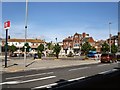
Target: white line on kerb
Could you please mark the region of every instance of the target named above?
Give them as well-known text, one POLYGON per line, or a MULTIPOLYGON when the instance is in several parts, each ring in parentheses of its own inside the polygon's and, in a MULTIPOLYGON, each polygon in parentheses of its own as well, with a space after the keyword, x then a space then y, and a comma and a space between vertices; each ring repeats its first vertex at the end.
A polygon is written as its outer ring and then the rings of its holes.
POLYGON ((53 83, 51 84, 45 85, 32 88, 32 90, 36 89, 45 88, 51 88, 53 86, 57 85, 57 83, 53 83))
MULTIPOLYGON (((36 89, 45 88, 51 88, 53 86, 57 85, 59 83, 54 83, 46 85, 45 85, 32 88, 32 90, 36 89)), ((82 79, 86 77, 80 77, 78 78, 68 80, 69 82, 82 79)))
POLYGON ((117 69, 111 69, 113 70, 109 70, 98 73, 99 74, 106 74, 111 73, 115 71, 117 71, 117 69))
POLYGON ((71 71, 80 70, 89 68, 91 67, 81 67, 83 68, 78 68, 68 70, 71 71))
POLYGON ((86 77, 81 77, 73 79, 71 79, 67 81, 72 81, 79 80, 84 78, 86 77))
POLYGON ((31 82, 36 81, 44 80, 54 78, 57 76, 49 76, 47 77, 39 78, 30 80, 22 81, 12 81, 0 83, 0 85, 7 84, 19 84, 31 82))
POLYGON ((30 75, 21 76, 15 77, 6 78, 6 80, 10 79, 14 79, 26 77, 38 76, 48 74, 53 74, 55 72, 50 72, 46 73, 43 73, 30 75))

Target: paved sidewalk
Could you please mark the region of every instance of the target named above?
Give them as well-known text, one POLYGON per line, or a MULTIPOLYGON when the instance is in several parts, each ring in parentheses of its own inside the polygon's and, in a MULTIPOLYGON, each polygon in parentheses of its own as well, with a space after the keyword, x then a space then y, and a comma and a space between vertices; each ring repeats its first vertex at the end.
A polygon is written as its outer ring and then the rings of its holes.
POLYGON ((8 61, 8 67, 6 68, 4 68, 4 62, 2 62, 2 67, 0 67, 0 70, 4 72, 15 72, 29 70, 44 69, 56 68, 61 67, 74 66, 78 65, 93 64, 101 62, 98 60, 63 60, 59 59, 47 60, 43 60, 37 59, 39 60, 26 60, 25 64, 24 65, 24 60, 12 60, 8 61), (26 63, 26 68, 25 66, 26 63))

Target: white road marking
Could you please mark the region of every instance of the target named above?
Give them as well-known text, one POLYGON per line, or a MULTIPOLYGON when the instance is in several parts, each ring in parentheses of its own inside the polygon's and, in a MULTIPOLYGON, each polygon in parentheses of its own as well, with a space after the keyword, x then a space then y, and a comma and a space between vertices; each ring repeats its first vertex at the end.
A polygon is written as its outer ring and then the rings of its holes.
POLYGON ((38 76, 48 74, 53 74, 55 72, 50 72, 46 73, 43 73, 30 75, 21 76, 15 77, 6 78, 6 80, 10 79, 14 79, 26 77, 38 76))
POLYGON ((80 68, 70 69, 69 71, 81 70, 91 68, 89 67, 84 67, 80 68))
POLYGON ((49 76, 47 77, 46 77, 35 79, 25 81, 19 82, 22 83, 26 83, 36 81, 44 80, 54 78, 57 76, 49 76))
MULTIPOLYGON (((58 85, 58 83, 54 83, 46 85, 45 85, 32 88, 32 90, 36 89, 45 88, 51 88, 53 86, 58 85)), ((69 82, 82 79, 86 77, 80 77, 78 78, 68 80, 69 82)))
POLYGON ((36 89, 45 88, 51 88, 53 86, 57 85, 59 83, 54 83, 46 85, 45 85, 32 88, 32 90, 36 89))
POLYGON ((109 70, 98 73, 99 74, 106 74, 111 73, 115 71, 117 71, 117 69, 111 69, 113 70, 109 70))
POLYGON ((20 82, 18 81, 8 81, 10 82, 6 82, 0 83, 0 85, 9 84, 16 84, 20 82))
POLYGON ((86 77, 80 77, 78 78, 67 80, 71 82, 72 81, 79 80, 84 78, 86 77))
POLYGON ((107 65, 111 65, 109 64, 101 64, 96 66, 100 67, 105 66, 107 65))
POLYGON ((54 78, 57 76, 49 76, 47 77, 39 78, 30 80, 22 81, 12 81, 0 83, 0 85, 7 84, 19 84, 31 82, 36 81, 44 80, 54 78))

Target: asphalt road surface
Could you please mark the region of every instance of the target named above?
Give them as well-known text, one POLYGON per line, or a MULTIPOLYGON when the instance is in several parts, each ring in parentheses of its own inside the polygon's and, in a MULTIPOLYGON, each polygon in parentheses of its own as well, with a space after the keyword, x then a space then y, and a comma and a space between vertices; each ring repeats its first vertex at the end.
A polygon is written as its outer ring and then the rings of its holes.
POLYGON ((118 67, 120 62, 116 63, 103 63, 87 65, 83 65, 75 66, 60 68, 51 69, 39 70, 32 70, 24 72, 23 70, 23 72, 9 73, 3 73, 2 78, 3 78, 3 82, 1 83, 0 84, 3 88, 30 88, 34 90, 34 89, 41 88, 50 87, 56 85, 60 81, 64 81, 62 82, 66 81, 70 82, 75 80, 79 80, 84 78, 98 74, 102 74, 112 72, 110 71, 115 71, 116 69, 114 68, 118 67))

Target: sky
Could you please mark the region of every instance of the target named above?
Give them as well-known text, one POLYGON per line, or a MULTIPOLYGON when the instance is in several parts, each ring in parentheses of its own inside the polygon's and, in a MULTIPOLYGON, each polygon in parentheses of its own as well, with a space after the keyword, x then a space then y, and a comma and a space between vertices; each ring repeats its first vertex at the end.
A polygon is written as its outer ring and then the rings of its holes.
MULTIPOLYGON (((116 35, 118 31, 118 3, 116 2, 29 2, 28 5, 28 23, 27 38, 33 38, 46 39, 44 40, 48 42, 52 41, 55 42, 55 37, 60 42, 65 38, 66 38, 69 36, 73 36, 76 32, 82 34, 80 33, 86 32, 96 40, 100 40, 102 39, 104 40, 108 38, 109 36, 109 22, 113 23, 110 26, 111 31, 112 35, 116 35)), ((25 28, 24 30, 25 24, 25 2, 3 2, 2 5, 2 23, 3 25, 5 21, 10 20, 11 22, 11 26, 9 30, 9 34, 11 37, 12 38, 24 38, 24 36, 25 28)), ((3 28, 1 32, 3 37, 5 37, 5 31, 3 28)))

